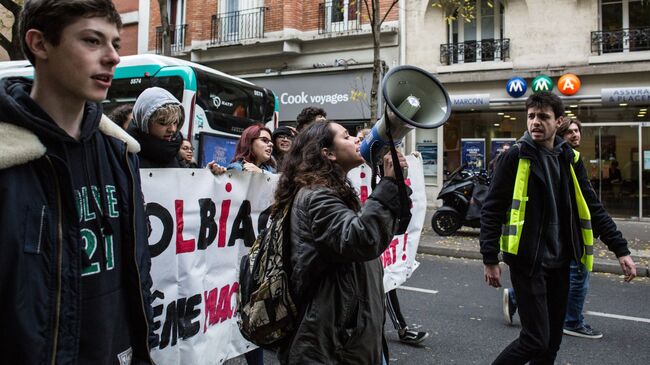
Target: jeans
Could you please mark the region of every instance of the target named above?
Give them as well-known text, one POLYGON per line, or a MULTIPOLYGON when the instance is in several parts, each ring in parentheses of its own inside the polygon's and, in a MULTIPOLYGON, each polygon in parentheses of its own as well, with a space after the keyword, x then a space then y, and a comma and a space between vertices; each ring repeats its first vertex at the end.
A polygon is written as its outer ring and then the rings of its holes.
POLYGON ((583 264, 572 260, 570 266, 570 281, 569 294, 566 314, 565 319, 564 327, 568 329, 577 329, 584 326, 584 318, 582 313, 589 285, 589 272, 583 264))
POLYGON ((519 337, 504 349, 492 364, 506 365, 529 364, 536 365, 544 364, 553 365, 562 340, 564 320, 566 309, 569 286, 569 268, 550 269, 542 267, 539 271, 530 276, 511 270, 510 274, 514 290, 517 294, 518 309, 522 327, 519 337))

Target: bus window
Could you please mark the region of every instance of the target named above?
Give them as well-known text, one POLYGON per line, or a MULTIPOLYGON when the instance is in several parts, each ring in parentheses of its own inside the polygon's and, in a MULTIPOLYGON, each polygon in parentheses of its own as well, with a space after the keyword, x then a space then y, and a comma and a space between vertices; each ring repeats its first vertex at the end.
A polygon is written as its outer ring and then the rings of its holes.
POLYGON ((138 96, 147 88, 156 86, 167 90, 176 98, 182 102, 184 85, 182 78, 177 76, 169 76, 167 77, 141 77, 114 79, 107 95, 107 99, 103 101, 104 113, 109 114, 115 108, 120 105, 129 103, 134 104, 138 96))
POLYGON ((247 127, 254 123, 263 123, 272 118, 273 109, 268 110, 269 93, 262 88, 213 75, 199 69, 194 69, 197 80, 197 91, 196 102, 205 112, 208 124, 212 129, 226 133, 239 134, 247 127))

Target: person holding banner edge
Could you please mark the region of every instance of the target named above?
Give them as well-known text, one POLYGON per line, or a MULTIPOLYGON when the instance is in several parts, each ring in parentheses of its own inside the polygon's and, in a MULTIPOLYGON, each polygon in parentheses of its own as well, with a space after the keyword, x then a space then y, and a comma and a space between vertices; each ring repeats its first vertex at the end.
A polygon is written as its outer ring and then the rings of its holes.
POLYGON ((103 116, 101 102, 107 95, 119 58, 121 19, 112 2, 107 0, 26 0, 19 17, 20 43, 35 72, 34 79, 10 78, 3 80, 0 86, 0 150, 0 221, 4 228, 0 233, 0 330, 2 362, 13 364, 79 364, 152 363, 149 352, 156 340, 150 325, 152 321, 150 261, 137 157, 138 145, 122 128, 103 116))
MULTIPOLYGON (((236 146, 236 151, 232 162, 225 168, 217 164, 213 161, 208 164, 208 168, 216 175, 222 174, 229 170, 273 174, 276 172, 272 158, 273 144, 271 138, 271 131, 262 124, 255 124, 245 129, 242 134, 236 146)), ((264 365, 263 351, 260 347, 246 353, 245 357, 248 365, 264 365)))

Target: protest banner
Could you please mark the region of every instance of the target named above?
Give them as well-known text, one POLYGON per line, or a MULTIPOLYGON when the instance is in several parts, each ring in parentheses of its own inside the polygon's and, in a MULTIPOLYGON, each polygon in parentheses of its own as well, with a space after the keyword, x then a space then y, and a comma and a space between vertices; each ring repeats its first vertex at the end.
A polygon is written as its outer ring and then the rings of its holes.
MULTIPOLYGON (((266 227, 278 175, 231 172, 216 177, 206 169, 142 169, 141 174, 142 186, 151 229, 149 244, 152 260, 151 268, 154 318, 153 329, 161 344, 152 350, 153 359, 159 364, 218 364, 248 351, 255 346, 243 339, 238 328, 236 314, 239 264, 242 256, 247 253, 261 227, 266 227)), ((399 286, 409 277, 418 265, 415 259, 426 208, 426 198, 421 160, 408 155, 409 166, 407 182, 413 190, 412 219, 406 234, 394 237, 389 247, 381 257, 385 270, 384 284, 387 291, 399 286)), ((371 192, 370 168, 364 165, 351 171, 348 176, 359 192, 361 201, 365 202, 371 192)))

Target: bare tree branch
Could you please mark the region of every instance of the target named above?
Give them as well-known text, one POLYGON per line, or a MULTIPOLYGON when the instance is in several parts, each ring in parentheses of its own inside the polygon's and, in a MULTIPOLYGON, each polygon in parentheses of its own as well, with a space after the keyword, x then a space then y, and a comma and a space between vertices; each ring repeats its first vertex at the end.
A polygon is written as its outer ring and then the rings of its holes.
MULTIPOLYGON (((364 0, 364 2, 366 9, 369 20, 371 24, 374 24, 374 19, 372 14, 371 13, 371 8, 369 5, 367 0, 364 0)), ((375 0, 370 0, 373 1, 375 0)))
POLYGON ((13 1, 7 0, 0 0, 0 4, 13 14, 16 19, 21 9, 20 5, 13 1))
POLYGON ((390 13, 393 7, 397 4, 399 0, 394 0, 387 11, 382 19, 379 24, 383 24, 387 17, 390 13))
POLYGON ((12 47, 12 42, 2 34, 0 32, 0 47, 1 47, 7 51, 9 53, 12 47))

